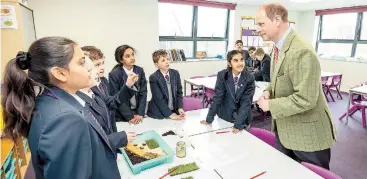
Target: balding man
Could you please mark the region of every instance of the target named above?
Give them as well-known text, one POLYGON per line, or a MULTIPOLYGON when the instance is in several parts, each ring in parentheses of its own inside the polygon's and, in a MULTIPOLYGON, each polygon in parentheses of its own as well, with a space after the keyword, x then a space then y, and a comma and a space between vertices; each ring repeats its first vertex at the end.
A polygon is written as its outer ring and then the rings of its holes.
POLYGON ((273 3, 262 6, 259 10, 256 17, 257 31, 264 41, 273 41, 275 44, 273 51, 271 67, 271 83, 260 98, 258 104, 263 111, 270 111, 273 117, 272 124, 272 129, 276 134, 276 148, 290 157, 300 162, 309 162, 328 169, 331 155, 330 149, 334 143, 336 131, 332 120, 330 111, 323 95, 321 82, 321 70, 317 55, 312 47, 306 42, 289 26, 288 17, 288 10, 280 4, 273 3))

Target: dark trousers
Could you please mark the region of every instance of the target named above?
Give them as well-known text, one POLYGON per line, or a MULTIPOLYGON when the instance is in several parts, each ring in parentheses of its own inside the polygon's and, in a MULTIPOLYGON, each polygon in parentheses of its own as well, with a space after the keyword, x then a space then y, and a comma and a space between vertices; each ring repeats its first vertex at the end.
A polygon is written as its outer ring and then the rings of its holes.
POLYGON ((291 158, 299 162, 304 162, 311 163, 329 170, 329 165, 331 156, 331 152, 330 148, 328 149, 323 150, 319 151, 309 152, 298 151, 285 148, 281 143, 277 132, 275 132, 276 136, 276 141, 275 146, 276 144, 276 149, 280 151, 291 158))

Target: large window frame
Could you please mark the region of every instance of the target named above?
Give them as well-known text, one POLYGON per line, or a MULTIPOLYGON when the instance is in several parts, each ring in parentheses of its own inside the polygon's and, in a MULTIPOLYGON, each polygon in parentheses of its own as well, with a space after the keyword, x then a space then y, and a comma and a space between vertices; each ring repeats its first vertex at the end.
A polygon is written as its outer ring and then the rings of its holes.
MULTIPOLYGON (((355 57, 357 45, 360 44, 367 44, 367 40, 363 40, 361 39, 362 25, 363 18, 367 18, 367 17, 363 17, 364 13, 363 15, 364 12, 355 12, 353 13, 357 13, 357 17, 355 31, 354 39, 353 40, 339 39, 324 39, 320 38, 322 37, 323 17, 325 15, 320 15, 318 26, 317 37, 316 45, 315 48, 318 53, 320 53, 318 51, 319 43, 337 43, 348 44, 352 44, 351 55, 351 57, 355 57)), ((365 27, 367 27, 367 24, 364 24, 365 27)))
MULTIPOLYGON (((199 6, 194 5, 193 8, 192 32, 191 36, 159 36, 159 41, 188 41, 193 42, 193 51, 192 56, 186 56, 187 59, 194 59, 196 58, 197 48, 197 42, 202 41, 225 41, 225 47, 224 51, 227 51, 229 40, 229 33, 230 13, 230 9, 226 9, 227 11, 226 23, 225 32, 225 36, 223 37, 198 37, 197 33, 198 31, 198 12, 199 6)), ((206 59, 211 59, 216 58, 218 57, 208 56, 210 57, 206 57, 206 59)), ((165 3, 163 2, 158 2, 161 3, 165 3)))

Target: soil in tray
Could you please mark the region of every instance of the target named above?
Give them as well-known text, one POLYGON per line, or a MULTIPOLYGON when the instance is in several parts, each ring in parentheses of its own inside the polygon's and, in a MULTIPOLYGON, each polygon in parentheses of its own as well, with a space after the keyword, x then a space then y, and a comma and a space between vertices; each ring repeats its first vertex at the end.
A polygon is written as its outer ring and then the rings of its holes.
POLYGON ((133 165, 141 163, 145 161, 147 161, 147 159, 138 155, 133 153, 127 149, 124 149, 128 157, 133 165))

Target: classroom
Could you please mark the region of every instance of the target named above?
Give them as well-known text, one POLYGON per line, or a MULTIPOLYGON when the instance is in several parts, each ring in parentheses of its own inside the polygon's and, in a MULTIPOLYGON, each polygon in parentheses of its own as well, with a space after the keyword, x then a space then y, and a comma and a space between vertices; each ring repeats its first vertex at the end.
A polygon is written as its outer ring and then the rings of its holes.
POLYGON ((0 118, 1 150, 0 179, 80 178, 181 179, 322 179, 366 179, 367 139, 367 1, 353 0, 111 0, 1 0, 1 91, 0 118))

